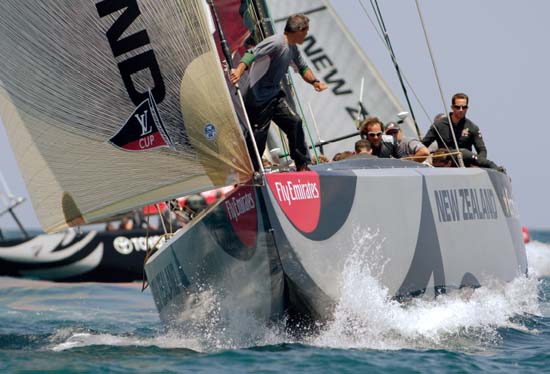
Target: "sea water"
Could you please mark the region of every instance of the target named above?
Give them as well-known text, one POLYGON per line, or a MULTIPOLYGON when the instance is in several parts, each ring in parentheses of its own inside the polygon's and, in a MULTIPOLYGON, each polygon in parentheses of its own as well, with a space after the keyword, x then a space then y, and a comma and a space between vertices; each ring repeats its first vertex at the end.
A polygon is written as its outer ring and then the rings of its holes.
MULTIPOLYGON (((203 330, 192 333, 167 329, 161 324, 149 290, 141 291, 141 284, 65 284, 0 277, 0 372, 79 372, 102 373, 118 372, 283 373, 339 373, 350 372, 457 373, 482 371, 504 373, 546 372, 550 366, 550 232, 531 233, 533 241, 526 246, 531 271, 529 276, 504 285, 496 283, 487 287, 431 298, 420 298, 407 303, 396 303, 377 281, 377 275, 383 268, 372 268, 369 261, 348 260, 345 276, 340 281, 342 297, 336 308, 334 319, 319 331, 296 338, 282 326, 265 326, 244 316, 235 315, 229 328, 218 329, 217 324, 205 321, 203 330)), ((356 250, 383 246, 383 240, 367 235, 358 242, 356 250)))

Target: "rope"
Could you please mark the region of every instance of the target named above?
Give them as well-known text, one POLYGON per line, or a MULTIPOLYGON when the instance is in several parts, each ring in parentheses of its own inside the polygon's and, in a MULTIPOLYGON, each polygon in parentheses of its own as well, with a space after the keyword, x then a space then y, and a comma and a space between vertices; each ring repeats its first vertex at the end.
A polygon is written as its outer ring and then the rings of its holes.
MULTIPOLYGON (((444 153, 436 155, 432 154, 429 156, 433 159, 434 157, 439 159, 445 157, 450 156, 452 157, 462 153, 459 151, 453 151, 455 152, 449 151, 448 153, 444 153)), ((417 159, 426 158, 426 156, 405 156, 407 157, 402 157, 399 159, 404 160, 413 160, 417 159)))

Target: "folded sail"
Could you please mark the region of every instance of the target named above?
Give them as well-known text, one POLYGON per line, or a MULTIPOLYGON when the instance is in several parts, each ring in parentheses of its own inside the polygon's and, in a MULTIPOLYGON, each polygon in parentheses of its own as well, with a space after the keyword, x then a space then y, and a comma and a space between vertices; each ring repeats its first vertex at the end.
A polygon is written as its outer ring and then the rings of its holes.
MULTIPOLYGON (((326 0, 278 0, 269 2, 271 15, 275 21, 278 32, 282 32, 288 16, 295 13, 305 13, 310 19, 310 31, 300 49, 309 66, 318 78, 326 82, 330 88, 324 93, 316 93, 309 84, 298 78, 293 79, 314 140, 319 141, 307 103, 310 103, 318 125, 319 135, 322 140, 331 140, 357 131, 355 120, 360 112, 359 101, 361 81, 364 76, 364 90, 362 114, 379 117, 383 122, 397 121, 396 115, 404 109, 387 85, 326 0)), ((352 150, 357 137, 325 146, 325 153, 331 157, 336 153, 346 150, 352 150)), ((403 127, 404 135, 416 137, 413 123, 407 120, 403 127)))
POLYGON ((187 193, 247 181, 253 172, 208 23, 208 16, 204 0, 108 0, 98 1, 82 0, 62 1, 3 0, 0 5, 3 20, 0 24, 0 108, 5 126, 40 222, 47 231, 88 222, 139 206, 187 193))

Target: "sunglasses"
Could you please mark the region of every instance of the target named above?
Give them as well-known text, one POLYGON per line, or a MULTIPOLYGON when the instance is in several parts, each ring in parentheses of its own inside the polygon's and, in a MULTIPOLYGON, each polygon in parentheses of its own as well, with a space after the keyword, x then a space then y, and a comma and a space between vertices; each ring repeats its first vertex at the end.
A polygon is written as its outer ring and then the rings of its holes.
POLYGON ((382 136, 383 133, 381 132, 368 132, 367 135, 373 137, 378 137, 382 136))
POLYGON ((400 131, 398 130, 393 130, 386 132, 386 135, 392 135, 392 136, 398 133, 400 131))
POLYGON ((468 109, 468 105, 453 105, 453 108, 458 110, 461 109, 465 110, 468 109))

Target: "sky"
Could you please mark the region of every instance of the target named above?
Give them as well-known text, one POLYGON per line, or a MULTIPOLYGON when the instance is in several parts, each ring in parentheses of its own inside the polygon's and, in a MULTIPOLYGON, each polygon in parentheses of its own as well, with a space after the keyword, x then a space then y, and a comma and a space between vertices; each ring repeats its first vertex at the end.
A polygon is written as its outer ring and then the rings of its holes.
MULTIPOLYGON (((457 92, 466 92, 470 98, 467 116, 480 127, 488 150, 488 158, 505 167, 511 180, 522 224, 530 228, 550 229, 550 170, 547 153, 550 136, 550 124, 546 116, 550 86, 548 39, 550 35, 550 24, 547 19, 550 12, 550 0, 516 0, 418 0, 427 31, 448 109, 452 95, 457 92)), ((415 0, 377 0, 398 62, 431 118, 436 114, 445 111, 442 103, 416 5, 415 0)), ((331 0, 335 9, 391 88, 405 105, 405 100, 388 53, 357 0, 331 0)), ((413 108, 423 134, 431 123, 413 98, 413 108)), ((362 0, 372 18, 373 13, 369 0, 362 0)))
MULTIPOLYGON (((488 151, 488 157, 506 168, 512 180, 514 195, 522 223, 529 228, 550 229, 550 199, 548 193, 550 177, 546 151, 550 136, 550 123, 546 122, 546 101, 549 97, 550 77, 548 70, 550 52, 547 48, 550 28, 547 18, 550 13, 550 0, 528 0, 520 2, 516 0, 418 0, 439 74, 447 108, 442 103, 416 5, 415 0, 377 0, 398 62, 412 88, 408 88, 421 132, 426 132, 434 115, 448 109, 452 93, 466 92, 470 98, 468 117, 481 128, 488 151), (412 95, 413 89, 429 115, 425 115, 412 95)), ((333 6, 396 95, 405 104, 404 97, 389 55, 358 0, 331 0, 333 6)), ((4 176, 13 195, 28 196, 15 162, 2 124, 0 128, 0 171, 4 176)), ((15 209, 18 215, 27 228, 38 228, 39 224, 29 203, 15 209)), ((0 227, 15 227, 13 219, 0 216, 0 227)), ((373 15, 370 0, 361 0, 372 19, 373 15)))

